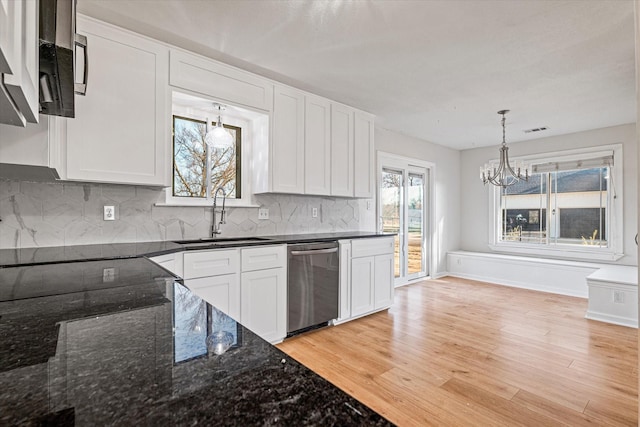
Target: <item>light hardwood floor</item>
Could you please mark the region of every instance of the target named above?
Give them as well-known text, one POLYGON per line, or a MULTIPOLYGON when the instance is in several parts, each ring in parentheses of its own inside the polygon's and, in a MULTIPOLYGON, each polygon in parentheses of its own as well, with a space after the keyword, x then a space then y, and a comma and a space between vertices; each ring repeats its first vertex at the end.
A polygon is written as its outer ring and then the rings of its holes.
POLYGON ((334 384, 400 426, 546 426, 551 425, 638 426, 637 403, 638 366, 637 359, 638 330, 584 319, 587 302, 583 299, 505 287, 456 278, 447 277, 439 280, 429 280, 396 289, 395 303, 391 309, 337 326, 309 333, 283 342, 278 347, 334 384))

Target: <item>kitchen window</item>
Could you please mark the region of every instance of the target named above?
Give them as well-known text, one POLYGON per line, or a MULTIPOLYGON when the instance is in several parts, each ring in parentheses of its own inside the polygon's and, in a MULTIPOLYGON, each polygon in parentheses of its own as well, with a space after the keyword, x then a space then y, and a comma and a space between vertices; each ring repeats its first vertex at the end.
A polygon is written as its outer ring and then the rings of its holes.
MULTIPOLYGON (((226 148, 213 148, 205 145, 205 137, 207 130, 207 124, 206 120, 200 120, 173 115, 173 172, 172 193, 173 197, 182 197, 208 199, 212 198, 217 188, 223 188, 227 198, 241 198, 242 193, 241 178, 241 150, 242 128, 225 124, 224 128, 231 133, 234 138, 235 144, 226 148)), ((215 126, 216 122, 211 122, 209 126, 215 126)))
POLYGON ((490 246, 497 251, 510 252, 575 259, 616 260, 622 256, 622 195, 621 146, 614 146, 609 149, 588 150, 554 153, 544 157, 522 159, 532 164, 532 174, 528 181, 521 181, 507 188, 495 187, 493 195, 493 241, 490 246))
POLYGON ((208 148, 204 141, 207 129, 216 125, 218 114, 213 105, 215 100, 175 91, 172 94, 172 110, 171 115, 172 137, 169 151, 171 155, 171 182, 165 193, 165 201, 156 204, 163 206, 211 206, 216 189, 223 188, 226 196, 226 206, 235 207, 257 207, 252 195, 252 161, 252 147, 269 135, 269 116, 265 113, 246 109, 238 106, 227 104, 221 116, 221 120, 225 129, 230 132, 234 140, 233 146, 226 148, 208 148))

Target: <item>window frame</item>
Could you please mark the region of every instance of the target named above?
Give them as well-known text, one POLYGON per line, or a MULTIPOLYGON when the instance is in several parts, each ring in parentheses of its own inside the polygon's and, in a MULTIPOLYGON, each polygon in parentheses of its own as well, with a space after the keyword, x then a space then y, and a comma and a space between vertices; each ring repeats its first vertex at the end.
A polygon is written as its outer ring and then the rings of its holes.
MULTIPOLYGON (((250 164, 251 155, 252 125, 250 120, 230 115, 222 115, 223 125, 229 125, 241 129, 240 151, 239 156, 240 164, 235 165, 240 169, 240 198, 227 198, 224 203, 229 207, 258 207, 252 196, 250 164)), ((208 123, 215 123, 217 116, 214 112, 196 108, 187 108, 174 105, 170 114, 171 138, 170 145, 169 162, 171 181, 170 186, 165 189, 165 198, 164 203, 156 203, 157 206, 181 206, 207 207, 213 205, 213 199, 208 193, 207 198, 200 198, 184 196, 173 196, 174 157, 173 118, 175 116, 186 119, 208 123)))
MULTIPOLYGON (((211 128, 215 126, 217 122, 206 122, 202 120, 183 116, 176 114, 172 114, 171 118, 172 124, 172 178, 171 193, 174 198, 189 198, 205 200, 212 200, 211 193, 216 190, 211 186, 211 170, 210 166, 211 156, 211 152, 209 147, 205 145, 206 156, 207 156, 205 176, 206 182, 206 197, 196 197, 175 195, 175 178, 176 180, 175 155, 176 146, 175 139, 175 123, 176 119, 203 124, 211 128)), ((236 185, 236 193, 242 195, 242 141, 244 132, 242 128, 238 126, 234 126, 230 124, 224 123, 223 126, 226 129, 234 129, 236 137, 234 143, 236 146, 236 150, 234 154, 236 165, 236 175, 235 179, 236 185)), ((228 200, 240 199, 243 197, 228 197, 228 200)))
POLYGON ((608 219, 607 227, 607 247, 585 247, 580 245, 551 243, 544 244, 513 241, 505 241, 501 239, 502 226, 501 187, 493 186, 489 193, 489 248, 495 252, 536 256, 570 260, 589 261, 616 261, 624 256, 623 249, 623 166, 622 143, 601 146, 553 152, 511 158, 512 161, 521 160, 529 164, 542 164, 552 162, 576 161, 590 159, 600 156, 613 155, 613 165, 610 169, 611 182, 610 183, 611 191, 607 191, 607 210, 606 215, 608 219))

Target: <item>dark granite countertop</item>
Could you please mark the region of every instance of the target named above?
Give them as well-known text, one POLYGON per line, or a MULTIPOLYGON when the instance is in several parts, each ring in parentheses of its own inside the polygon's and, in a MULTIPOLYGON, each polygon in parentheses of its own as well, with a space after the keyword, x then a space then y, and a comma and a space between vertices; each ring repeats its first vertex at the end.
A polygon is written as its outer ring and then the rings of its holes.
POLYGON ((8 266, 82 261, 125 258, 132 258, 142 256, 153 256, 188 250, 195 250, 252 246, 284 243, 288 244, 309 242, 389 236, 394 234, 355 231, 349 232, 254 236, 248 238, 257 237, 262 240, 248 242, 243 240, 236 243, 232 241, 225 241, 226 236, 220 236, 219 241, 208 241, 192 245, 181 244, 171 241, 144 242, 138 243, 122 243, 30 248, 0 250, 0 268, 8 266))
MULTIPOLYGON (((115 253, 115 257, 126 255, 132 258, 77 262, 50 264, 7 267, 0 270, 0 425, 190 425, 214 423, 218 425, 391 425, 385 419, 203 301, 158 266, 142 258, 134 258, 138 249, 136 245, 115 253), (233 337, 234 345, 223 355, 208 354, 205 337, 215 330, 224 330, 233 337)), ((100 252, 79 252, 103 257, 107 250, 100 252)))

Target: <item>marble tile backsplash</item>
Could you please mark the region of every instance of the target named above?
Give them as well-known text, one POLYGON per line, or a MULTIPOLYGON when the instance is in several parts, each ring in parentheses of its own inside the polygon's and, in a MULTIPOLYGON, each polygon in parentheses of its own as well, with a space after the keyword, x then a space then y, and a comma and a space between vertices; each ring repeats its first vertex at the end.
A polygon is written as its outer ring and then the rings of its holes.
MULTIPOLYGON (((0 180, 0 249, 107 243, 122 243, 197 238, 207 236, 211 226, 211 207, 183 207, 155 206, 165 200, 164 190, 137 186, 61 182, 57 183, 37 183, 0 180), (103 205, 114 205, 116 212, 116 221, 103 221, 103 205)), ((258 208, 227 207, 226 224, 222 226, 222 237, 346 231, 375 231, 375 207, 367 208, 367 200, 271 194, 255 196, 255 201, 262 207, 269 209, 269 220, 258 220, 258 208), (313 206, 318 208, 318 216, 314 219, 311 214, 313 206)))

